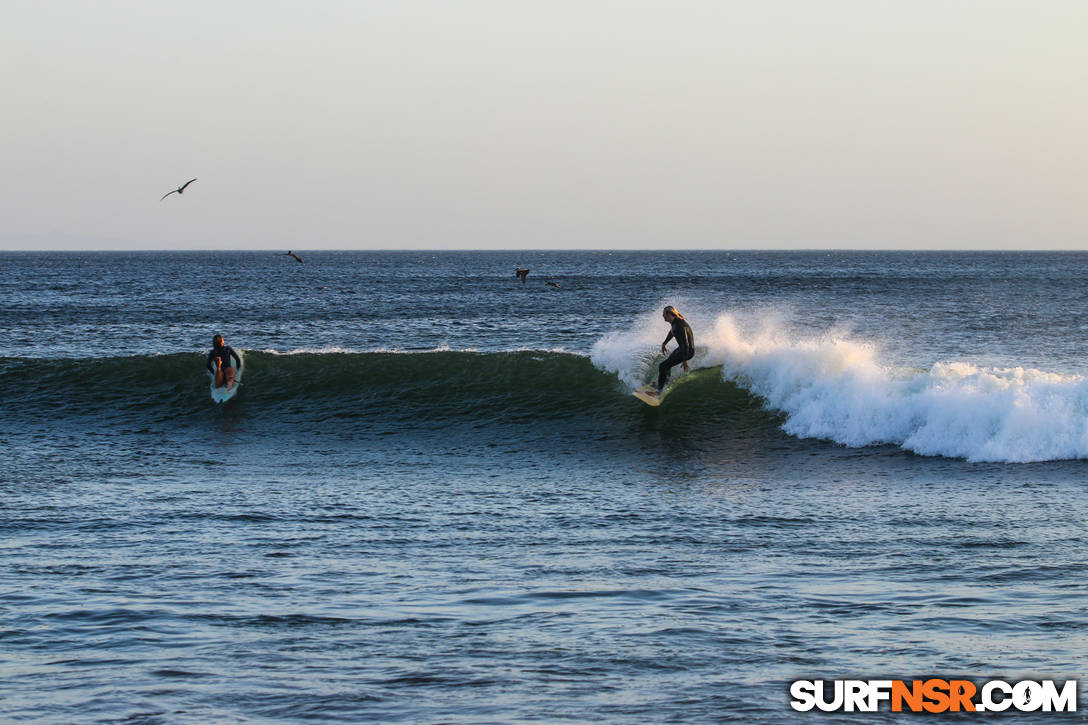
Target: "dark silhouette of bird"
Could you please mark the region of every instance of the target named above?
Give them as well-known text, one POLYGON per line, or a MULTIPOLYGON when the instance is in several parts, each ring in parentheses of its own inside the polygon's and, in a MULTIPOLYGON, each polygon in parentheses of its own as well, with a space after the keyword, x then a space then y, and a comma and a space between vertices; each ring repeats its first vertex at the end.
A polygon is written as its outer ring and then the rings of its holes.
POLYGON ((556 282, 551 280, 547 280, 546 283, 548 285, 556 288, 560 288, 561 286, 560 284, 556 282))
POLYGON ((296 260, 296 261, 300 263, 304 263, 302 259, 297 255, 292 252, 294 251, 289 251, 280 256, 289 256, 296 260))
POLYGON ((189 184, 198 179, 195 178, 188 181, 176 189, 173 190, 164 195, 160 200, 164 200, 168 196, 175 193, 182 194, 189 184))
POLYGON ((516 276, 520 278, 523 284, 526 282, 526 278, 531 269, 517 268, 515 274, 516 276))

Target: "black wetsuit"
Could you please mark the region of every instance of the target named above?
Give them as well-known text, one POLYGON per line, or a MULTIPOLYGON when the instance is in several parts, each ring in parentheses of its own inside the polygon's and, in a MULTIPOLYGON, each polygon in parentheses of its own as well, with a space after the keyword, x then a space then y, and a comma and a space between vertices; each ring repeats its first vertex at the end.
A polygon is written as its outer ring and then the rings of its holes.
POLYGON ((671 331, 663 344, 667 344, 672 339, 676 340, 678 346, 667 359, 662 362, 659 367, 659 376, 657 385, 659 390, 663 388, 669 376, 670 369, 676 365, 685 362, 693 357, 695 350, 693 334, 689 325, 683 318, 675 317, 671 324, 671 331))
POLYGON ((209 371, 214 374, 216 370, 214 363, 216 357, 220 358, 220 368, 231 367, 230 360, 232 356, 236 362, 235 371, 238 372, 241 368, 241 361, 237 353, 229 346, 225 346, 217 350, 213 349, 208 356, 206 366, 209 371))

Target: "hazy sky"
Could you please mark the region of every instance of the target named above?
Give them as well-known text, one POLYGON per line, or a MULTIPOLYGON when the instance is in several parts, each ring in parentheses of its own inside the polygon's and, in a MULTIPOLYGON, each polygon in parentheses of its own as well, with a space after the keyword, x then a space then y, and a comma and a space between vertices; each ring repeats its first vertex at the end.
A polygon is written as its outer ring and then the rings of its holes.
POLYGON ((0 0, 0 157, 0 249, 361 248, 805 248, 1080 249, 1088 247, 1088 5, 1085 0, 799 0, 539 1, 493 0, 287 1, 0 0), (159 197, 194 176, 184 196, 159 197))

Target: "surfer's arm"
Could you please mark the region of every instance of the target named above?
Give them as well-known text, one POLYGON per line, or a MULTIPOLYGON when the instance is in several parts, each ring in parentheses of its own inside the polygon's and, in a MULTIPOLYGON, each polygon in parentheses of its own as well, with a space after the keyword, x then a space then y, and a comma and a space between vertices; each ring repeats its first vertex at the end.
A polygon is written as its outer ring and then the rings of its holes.
POLYGON ((214 351, 208 355, 206 363, 206 367, 209 372, 214 374, 215 370, 213 365, 213 361, 215 356, 214 351))
POLYGON ((241 360, 237 353, 231 347, 230 351, 230 355, 236 363, 236 371, 240 371, 242 366, 241 360))
POLYGON ((663 353, 666 352, 666 346, 669 341, 674 338, 674 334, 671 330, 669 334, 661 345, 661 349, 663 353))

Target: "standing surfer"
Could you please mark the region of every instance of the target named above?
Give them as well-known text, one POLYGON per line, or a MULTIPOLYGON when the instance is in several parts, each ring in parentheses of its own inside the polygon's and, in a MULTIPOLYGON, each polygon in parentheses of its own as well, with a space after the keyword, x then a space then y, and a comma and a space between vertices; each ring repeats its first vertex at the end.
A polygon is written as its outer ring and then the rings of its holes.
POLYGON ((222 335, 216 334, 213 338, 213 348, 208 356, 206 365, 208 370, 214 375, 216 389, 225 385, 229 391, 235 384, 236 371, 241 371, 241 360, 236 351, 231 346, 226 346, 222 335), (236 363, 236 367, 231 367, 231 357, 236 363))
POLYGON ((682 368, 687 373, 690 369, 688 362, 694 355, 695 350, 693 334, 690 326, 674 306, 665 306, 663 313, 663 319, 672 326, 670 332, 660 347, 663 354, 667 353, 667 343, 674 338, 679 346, 659 365, 659 376, 656 385, 658 393, 662 391, 669 376, 671 368, 678 364, 682 364, 682 368))

